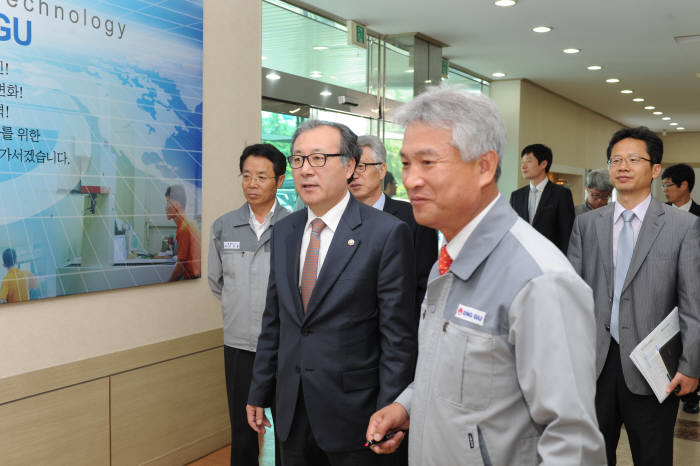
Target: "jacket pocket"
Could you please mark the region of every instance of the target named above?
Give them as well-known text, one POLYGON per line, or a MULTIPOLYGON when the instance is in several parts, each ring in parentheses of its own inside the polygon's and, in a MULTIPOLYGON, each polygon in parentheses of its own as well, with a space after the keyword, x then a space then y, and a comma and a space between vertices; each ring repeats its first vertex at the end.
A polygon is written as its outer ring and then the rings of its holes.
POLYGON ((344 372, 342 375, 343 390, 347 392, 369 388, 372 388, 378 386, 378 367, 373 367, 371 368, 344 372))
POLYGON ((494 340, 493 336, 465 328, 451 321, 444 325, 444 331, 439 332, 440 343, 438 350, 438 359, 436 390, 438 396, 452 403, 474 410, 484 409, 489 406, 492 388, 494 340))

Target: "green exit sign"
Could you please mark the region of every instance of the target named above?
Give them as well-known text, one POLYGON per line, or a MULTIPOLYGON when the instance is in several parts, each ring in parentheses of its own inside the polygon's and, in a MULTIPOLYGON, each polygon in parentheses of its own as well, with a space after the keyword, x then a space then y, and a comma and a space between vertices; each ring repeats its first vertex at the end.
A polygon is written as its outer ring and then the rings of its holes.
POLYGON ((353 45, 364 48, 367 48, 367 39, 366 26, 355 22, 351 20, 347 20, 348 42, 349 45, 353 45))

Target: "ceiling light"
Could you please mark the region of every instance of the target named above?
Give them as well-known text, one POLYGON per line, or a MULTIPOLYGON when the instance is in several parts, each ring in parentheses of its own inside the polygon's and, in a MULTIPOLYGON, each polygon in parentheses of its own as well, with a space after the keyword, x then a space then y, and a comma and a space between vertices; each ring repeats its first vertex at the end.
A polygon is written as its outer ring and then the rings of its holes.
POLYGON ((593 71, 601 70, 602 68, 602 66, 598 65, 590 65, 592 66, 588 66, 587 69, 593 71))
POLYGON ((621 81, 617 78, 609 78, 605 80, 607 81, 605 82, 610 83, 618 83, 621 81))
POLYGON ((672 122, 668 124, 671 126, 678 126, 678 123, 676 122, 672 122))
POLYGON ((685 128, 680 126, 676 127, 676 130, 685 130, 685 128))
POLYGON ((278 74, 274 72, 269 72, 265 77, 269 80, 273 80, 273 81, 281 79, 281 76, 278 74))
POLYGON ((546 33, 551 31, 552 29, 551 27, 547 26, 538 26, 532 28, 532 31, 538 33, 546 33))
POLYGON ((644 107, 645 110, 654 110, 655 108, 655 106, 649 105, 644 107))
POLYGON ((633 92, 632 90, 628 89, 624 89, 620 91, 620 93, 625 94, 632 94, 633 92))
POLYGON ((326 46, 316 46, 312 48, 314 49, 313 50, 321 51, 326 50, 329 48, 326 46))
POLYGON ((655 111, 654 113, 653 111, 653 115, 661 115, 664 113, 660 111, 655 111))
POLYGON ((501 7, 508 7, 513 6, 517 4, 517 0, 494 0, 494 5, 501 7))
POLYGON ((580 52, 582 50, 575 48, 568 48, 563 50, 563 52, 567 54, 575 54, 580 52))
POLYGON ((665 121, 667 121, 671 119, 672 118, 667 116, 665 117, 660 118, 665 121))
POLYGON ((316 70, 310 72, 310 77, 314 78, 318 78, 322 77, 322 73, 320 71, 316 70))
POLYGON ((326 97, 333 95, 331 94, 333 93, 327 90, 323 90, 325 91, 320 92, 320 95, 326 97))
POLYGON ((634 102, 644 102, 645 99, 640 97, 638 97, 633 99, 634 102))
POLYGON ((432 80, 431 79, 428 79, 424 80, 424 83, 427 84, 431 84, 432 82, 432 80))
POLYGON ((302 109, 299 107, 296 108, 291 110, 290 109, 289 113, 294 114, 300 111, 302 109))
POLYGON ((403 72, 410 73, 414 73, 414 69, 410 68, 408 69, 407 69, 403 72))
POLYGON ((492 73, 492 76, 496 78, 500 78, 505 77, 505 73, 499 72, 496 72, 492 73))

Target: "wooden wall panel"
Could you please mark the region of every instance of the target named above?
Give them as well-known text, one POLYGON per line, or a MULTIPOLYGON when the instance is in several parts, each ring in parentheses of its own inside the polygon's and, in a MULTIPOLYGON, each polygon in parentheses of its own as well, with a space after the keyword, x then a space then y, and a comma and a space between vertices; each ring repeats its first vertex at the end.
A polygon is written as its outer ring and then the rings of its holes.
POLYGON ((111 378, 112 466, 144 464, 155 465, 182 464, 200 457, 229 442, 229 431, 222 347, 116 375, 111 378))
POLYGON ((0 463, 4 466, 48 465, 91 466, 110 466, 109 425, 109 380, 104 378, 6 404, 0 406, 0 463))

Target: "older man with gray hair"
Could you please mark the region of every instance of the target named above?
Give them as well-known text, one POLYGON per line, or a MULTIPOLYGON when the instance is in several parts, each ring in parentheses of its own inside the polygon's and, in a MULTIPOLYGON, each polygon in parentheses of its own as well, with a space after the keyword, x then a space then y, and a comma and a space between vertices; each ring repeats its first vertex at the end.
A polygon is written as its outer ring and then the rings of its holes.
POLYGON ((597 169, 589 172, 586 177, 586 184, 585 189, 586 197, 584 203, 580 204, 575 207, 575 213, 577 216, 595 209, 605 206, 608 202, 613 189, 613 185, 610 181, 609 174, 607 169, 597 169))
POLYGON ((385 195, 382 190, 382 181, 386 174, 386 150, 384 144, 377 136, 371 135, 358 136, 358 144, 362 149, 361 159, 356 168, 354 178, 350 185, 350 190, 355 197, 362 202, 397 217, 408 225, 411 231, 413 240, 411 253, 416 256, 416 311, 418 315, 425 292, 430 271, 437 258, 438 246, 438 236, 436 230, 416 224, 411 205, 407 202, 393 199, 385 195))
POLYGON ((397 112, 394 119, 406 126, 401 155, 403 165, 402 176, 418 222, 441 231, 447 241, 431 274, 421 313, 418 362, 413 383, 390 405, 374 413, 367 428, 367 439, 377 441, 396 431, 388 440, 370 447, 377 453, 391 452, 399 445, 410 422, 409 460, 411 464, 523 465, 605 464, 603 440, 597 426, 594 404, 595 386, 595 335, 592 292, 555 245, 546 241, 512 209, 497 187, 501 156, 505 143, 505 127, 498 111, 489 98, 452 87, 431 87, 397 112))

